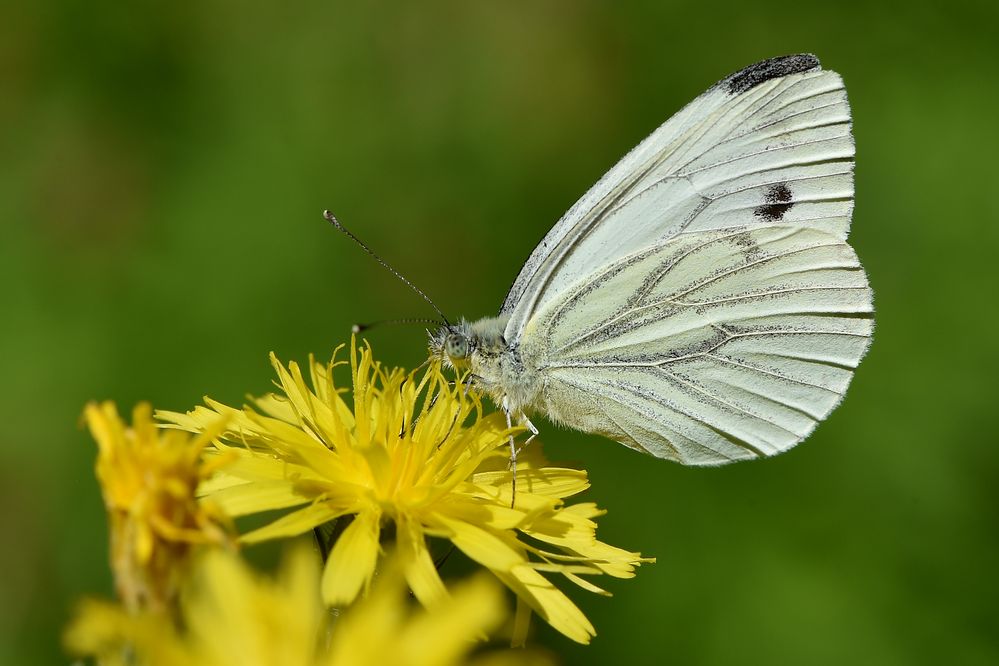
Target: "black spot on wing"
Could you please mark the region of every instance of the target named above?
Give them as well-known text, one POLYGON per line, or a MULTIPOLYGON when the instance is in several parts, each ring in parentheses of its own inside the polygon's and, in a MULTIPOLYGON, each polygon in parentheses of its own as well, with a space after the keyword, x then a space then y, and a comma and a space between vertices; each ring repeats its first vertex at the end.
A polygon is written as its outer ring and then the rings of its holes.
POLYGON ((796 54, 767 59, 749 66, 723 79, 721 83, 731 94, 741 94, 769 80, 820 68, 819 60, 811 54, 796 54))
POLYGON ((755 215, 767 221, 780 221, 793 204, 791 191, 787 184, 782 182, 772 185, 767 191, 765 195, 765 203, 754 210, 755 215))

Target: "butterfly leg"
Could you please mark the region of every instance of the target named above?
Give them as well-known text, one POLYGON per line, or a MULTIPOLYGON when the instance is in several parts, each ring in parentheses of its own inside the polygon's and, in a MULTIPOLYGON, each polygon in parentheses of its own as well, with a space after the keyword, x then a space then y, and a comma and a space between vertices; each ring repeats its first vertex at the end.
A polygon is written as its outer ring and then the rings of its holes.
POLYGON ((478 385, 482 385, 482 379, 478 375, 470 374, 465 380, 464 387, 464 396, 467 397, 469 392, 478 385))
POLYGON ((520 418, 521 424, 527 427, 531 433, 521 446, 517 449, 517 453, 525 449, 539 433, 538 429, 525 414, 521 413, 520 418))
MULTIPOLYGON (((512 433, 509 437, 510 455, 510 468, 512 473, 511 492, 512 490, 511 505, 513 509, 516 495, 517 471, 517 455, 518 451, 512 433)), ((506 397, 504 396, 501 407, 505 415, 508 429, 512 427, 512 422, 511 411, 506 397)))

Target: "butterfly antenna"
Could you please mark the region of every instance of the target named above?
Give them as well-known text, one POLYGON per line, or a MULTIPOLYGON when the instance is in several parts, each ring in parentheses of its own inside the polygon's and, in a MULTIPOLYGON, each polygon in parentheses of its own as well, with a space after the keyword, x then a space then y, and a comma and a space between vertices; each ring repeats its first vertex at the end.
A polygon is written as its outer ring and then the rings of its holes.
POLYGON ((366 323, 356 323, 351 326, 352 333, 357 334, 375 327, 376 326, 402 324, 430 324, 441 325, 442 321, 437 319, 423 318, 406 318, 400 319, 379 320, 366 323))
POLYGON ((427 294, 417 287, 405 277, 393 268, 352 233, 340 223, 334 215, 328 210, 324 210, 323 214, 324 218, 332 224, 337 230, 341 232, 353 241, 378 262, 382 266, 418 294, 437 312, 441 319, 448 328, 453 327, 444 314, 429 297, 427 294))

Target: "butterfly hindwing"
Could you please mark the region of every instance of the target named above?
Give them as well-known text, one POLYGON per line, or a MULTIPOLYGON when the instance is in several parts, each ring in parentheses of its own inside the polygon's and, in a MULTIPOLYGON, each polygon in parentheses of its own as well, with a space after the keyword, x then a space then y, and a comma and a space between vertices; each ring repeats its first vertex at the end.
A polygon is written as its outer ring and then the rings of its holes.
POLYGON ((869 342, 872 326, 872 295, 854 250, 835 234, 806 227, 768 226, 743 230, 689 232, 615 262, 549 304, 531 322, 532 333, 524 340, 523 353, 537 359, 544 378, 544 410, 554 419, 581 430, 603 434, 637 449, 688 464, 714 464, 779 453, 801 441, 840 401, 869 342))

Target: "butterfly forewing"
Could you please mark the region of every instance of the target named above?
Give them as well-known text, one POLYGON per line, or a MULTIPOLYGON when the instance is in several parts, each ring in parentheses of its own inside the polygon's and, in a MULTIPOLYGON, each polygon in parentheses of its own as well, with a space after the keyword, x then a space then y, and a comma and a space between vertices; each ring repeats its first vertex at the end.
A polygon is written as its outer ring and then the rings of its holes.
POLYGON ((761 62, 722 80, 665 123, 623 159, 564 215, 533 253, 510 290, 501 312, 511 316, 505 332, 507 340, 518 341, 532 316, 550 301, 563 299, 565 292, 609 264, 680 234, 709 230, 758 227, 786 223, 819 229, 846 238, 852 205, 853 144, 848 103, 839 75, 821 69, 815 57, 800 54, 761 62))

